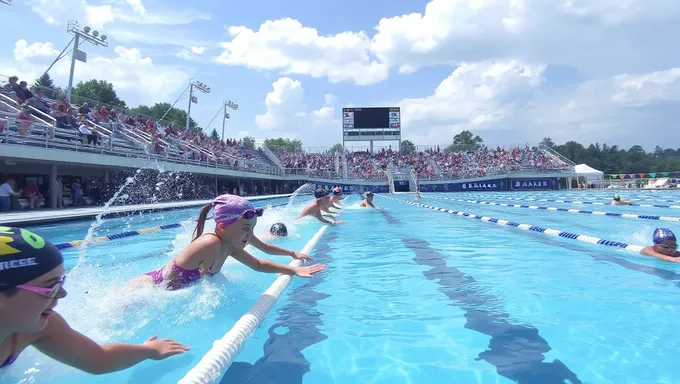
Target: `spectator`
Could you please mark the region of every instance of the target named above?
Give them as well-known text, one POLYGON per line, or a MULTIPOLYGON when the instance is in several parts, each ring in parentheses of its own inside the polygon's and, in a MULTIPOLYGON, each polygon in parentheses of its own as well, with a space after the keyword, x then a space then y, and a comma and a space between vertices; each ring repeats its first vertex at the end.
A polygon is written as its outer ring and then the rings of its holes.
POLYGON ((40 192, 34 180, 29 180, 23 191, 23 195, 28 201, 29 205, 29 209, 32 210, 38 208, 40 204, 44 198, 40 192))
POLYGON ((0 212, 10 211, 12 206, 12 197, 16 197, 21 195, 21 191, 15 193, 16 184, 14 179, 9 178, 4 184, 0 185, 0 212))

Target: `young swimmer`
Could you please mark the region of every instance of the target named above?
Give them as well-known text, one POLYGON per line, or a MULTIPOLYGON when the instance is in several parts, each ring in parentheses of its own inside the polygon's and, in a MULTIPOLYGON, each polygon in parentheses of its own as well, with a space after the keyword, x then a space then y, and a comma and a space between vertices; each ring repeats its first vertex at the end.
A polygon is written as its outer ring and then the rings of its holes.
POLYGON ((270 233, 274 236, 279 237, 287 237, 288 233, 287 228, 284 223, 276 223, 272 225, 270 229, 270 233))
POLYGON ((292 274, 302 277, 308 278, 325 269, 325 265, 318 264, 310 266, 293 267, 255 258, 244 249, 248 243, 269 254, 288 255, 301 260, 311 260, 306 255, 264 243, 252 233, 257 221, 257 217, 262 216, 264 208, 255 209, 247 199, 233 195, 221 195, 202 208, 191 244, 181 251, 175 258, 162 268, 139 277, 138 280, 156 284, 165 283, 168 289, 178 289, 193 284, 206 275, 212 276, 220 271, 228 256, 230 256, 254 270, 259 272, 292 274), (214 232, 203 234, 204 226, 211 208, 213 210, 216 227, 214 232))
POLYGON ((10 366, 27 347, 32 346, 41 352, 67 365, 92 374, 103 374, 126 369, 148 359, 161 360, 186 351, 190 348, 171 340, 152 337, 142 344, 110 344, 100 345, 69 326, 65 319, 54 309, 60 299, 66 297, 67 293, 64 289, 65 273, 61 252, 51 243, 36 234, 21 228, 0 227, 0 358, 1 368, 10 366))
POLYGON ((633 203, 629 201, 623 201, 622 202, 621 197, 619 194, 615 194, 611 203, 611 205, 630 205, 633 203))
POLYGON ((340 187, 336 187, 331 191, 333 192, 331 197, 330 198, 330 202, 329 207, 337 209, 341 209, 341 207, 334 205, 337 203, 339 204, 342 198, 342 190, 340 187))
POLYGON ((330 198, 328 192, 323 189, 318 189, 314 194, 315 200, 309 203, 303 210, 297 218, 298 219, 307 216, 314 216, 318 220, 324 223, 333 225, 340 224, 345 224, 345 222, 339 220, 335 221, 331 221, 327 219, 322 215, 322 211, 327 212, 333 213, 328 210, 328 206, 330 202, 330 198))
POLYGON ((374 193, 370 191, 366 193, 366 199, 364 200, 360 203, 360 207, 369 207, 376 208, 374 204, 373 203, 374 193))
POLYGON ((653 238, 653 246, 644 247, 640 254, 656 257, 662 260, 673 262, 680 262, 680 254, 677 250, 677 240, 674 234, 670 229, 662 228, 658 228, 654 231, 653 238))

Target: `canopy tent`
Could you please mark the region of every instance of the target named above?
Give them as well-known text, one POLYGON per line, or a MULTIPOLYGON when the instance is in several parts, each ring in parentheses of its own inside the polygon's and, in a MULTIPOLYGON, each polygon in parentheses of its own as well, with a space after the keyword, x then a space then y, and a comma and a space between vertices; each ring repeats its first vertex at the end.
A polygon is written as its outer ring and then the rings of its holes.
POLYGON ((575 171, 579 177, 585 177, 587 184, 596 184, 600 185, 604 184, 604 173, 589 166, 585 164, 580 164, 575 166, 575 171))

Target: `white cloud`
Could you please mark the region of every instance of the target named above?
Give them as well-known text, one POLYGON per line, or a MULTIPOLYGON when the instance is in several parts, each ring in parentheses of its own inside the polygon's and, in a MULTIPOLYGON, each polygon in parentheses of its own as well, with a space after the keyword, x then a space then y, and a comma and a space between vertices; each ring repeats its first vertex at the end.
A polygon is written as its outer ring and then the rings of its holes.
POLYGON ((327 77, 330 82, 351 81, 359 85, 367 85, 387 79, 387 67, 373 58, 367 53, 371 42, 365 33, 345 32, 327 36, 320 35, 316 29, 302 26, 296 19, 280 19, 263 23, 257 31, 241 26, 228 27, 228 33, 232 37, 231 41, 220 43, 225 51, 215 60, 223 64, 245 66, 252 69, 269 70, 278 70, 286 74, 305 74, 314 77, 327 77))
POLYGON ((264 131, 270 131, 274 135, 293 138, 305 138, 306 143, 319 144, 329 139, 328 135, 317 135, 313 138, 312 132, 318 132, 317 128, 326 129, 336 127, 339 136, 340 121, 335 118, 335 111, 334 104, 338 101, 334 95, 328 94, 324 97, 325 102, 319 109, 311 110, 304 104, 305 94, 302 82, 285 77, 277 80, 272 84, 273 90, 267 94, 265 101, 266 113, 255 116, 255 124, 264 131))
POLYGON ((195 47, 191 47, 191 51, 195 54, 199 54, 199 55, 204 53, 207 49, 206 47, 198 46, 199 47, 193 46, 195 47))
MULTIPOLYGON (((121 98, 133 106, 143 103, 147 104, 168 100, 182 87, 186 84, 191 75, 189 71, 177 66, 155 65, 150 57, 144 57, 139 49, 118 46, 113 49, 114 55, 109 57, 90 55, 87 63, 76 62, 74 85, 81 81, 86 81, 93 78, 110 81, 114 86, 121 98)), ((52 47, 51 43, 35 43, 29 44, 24 40, 20 40, 15 43, 14 59, 10 61, 0 61, 0 73, 13 73, 30 83, 41 75, 58 52, 52 47)), ((65 86, 67 82, 70 66, 70 60, 61 60, 51 69, 50 74, 58 85, 65 86)))

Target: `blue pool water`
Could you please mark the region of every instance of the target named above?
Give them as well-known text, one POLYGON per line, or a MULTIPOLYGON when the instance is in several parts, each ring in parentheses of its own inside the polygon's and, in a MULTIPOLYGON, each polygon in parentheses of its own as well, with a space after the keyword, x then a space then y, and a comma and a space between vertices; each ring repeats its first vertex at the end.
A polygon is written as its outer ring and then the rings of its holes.
MULTIPOLYGON (((680 316, 680 265, 615 249, 487 223, 413 206, 379 196, 374 199, 380 210, 358 209, 358 197, 348 197, 341 218, 349 224, 328 229, 310 256, 329 267, 311 280, 295 278, 254 335, 248 340, 221 383, 339 384, 360 383, 680 383, 675 356, 680 346, 677 321, 680 316)), ((169 292, 157 289, 131 291, 125 287, 126 280, 163 265, 190 240, 191 226, 108 242, 88 249, 84 255, 73 249, 64 252, 70 269, 81 255, 85 263, 68 274, 69 295, 57 308, 77 330, 99 341, 141 342, 151 336, 171 337, 192 347, 189 353, 160 362, 145 362, 129 370, 105 376, 90 376, 66 367, 29 349, 0 378, 1 383, 128 383, 173 383, 185 375, 275 279, 274 275, 258 274, 237 263, 226 264, 222 274, 181 291, 169 292)), ((556 192, 423 194, 422 203, 465 212, 646 246, 655 227, 662 225, 680 233, 680 224, 456 202, 440 197, 680 217, 680 209, 578 205, 509 199, 559 199, 608 202, 612 193, 600 191, 562 191, 556 192)), ((292 237, 275 243, 299 251, 322 225, 310 220, 292 221, 307 198, 299 198, 291 213, 277 207, 267 211, 255 231, 262 234, 278 219, 291 224, 292 237)), ((100 235, 188 220, 197 215, 196 209, 109 219, 95 234, 100 235)), ((84 238, 90 222, 52 225, 33 229, 56 243, 84 238)), ((680 192, 623 191, 624 199, 647 199, 643 203, 680 200, 680 192)), ((288 263, 289 258, 254 253, 259 257, 288 263)), ((412 194, 391 196, 413 202, 412 194)))

